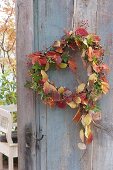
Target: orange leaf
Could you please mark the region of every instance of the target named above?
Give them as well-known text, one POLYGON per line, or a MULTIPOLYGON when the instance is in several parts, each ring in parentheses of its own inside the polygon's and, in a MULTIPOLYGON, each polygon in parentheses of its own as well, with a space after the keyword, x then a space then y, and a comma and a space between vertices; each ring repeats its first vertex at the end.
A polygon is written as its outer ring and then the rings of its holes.
POLYGON ((104 94, 108 93, 109 89, 109 84, 106 82, 101 82, 101 87, 102 91, 104 94))
POLYGON ((78 109, 77 113, 74 115, 73 120, 73 121, 78 122, 79 122, 81 118, 80 109, 78 109))
POLYGON ((50 107, 54 107, 55 103, 53 99, 51 97, 47 98, 44 102, 44 103, 49 105, 50 107))
POLYGON ((93 135, 92 132, 91 132, 88 137, 87 139, 86 137, 86 144, 90 144, 91 143, 93 139, 93 135))
POLYGON ((55 51, 59 53, 63 53, 63 49, 60 47, 56 48, 55 51))
POLYGON ((68 61, 69 67, 74 73, 77 67, 76 64, 74 60, 70 60, 68 61))

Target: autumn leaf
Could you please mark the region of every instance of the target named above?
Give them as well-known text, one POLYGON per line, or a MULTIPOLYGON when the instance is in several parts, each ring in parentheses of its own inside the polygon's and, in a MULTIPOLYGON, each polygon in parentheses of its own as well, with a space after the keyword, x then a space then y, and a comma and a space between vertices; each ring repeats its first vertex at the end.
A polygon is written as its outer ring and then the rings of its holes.
POLYGON ((102 64, 101 66, 101 70, 108 72, 109 72, 109 68, 107 64, 102 64))
POLYGON ((99 66, 93 62, 93 70, 97 73, 98 73, 102 70, 100 70, 100 66, 99 66))
POLYGON ((93 59, 93 51, 92 47, 89 47, 87 53, 89 62, 90 61, 94 60, 93 59))
POLYGON ((61 95, 64 91, 65 90, 64 87, 61 86, 58 90, 58 91, 61 95))
POLYGON ((89 77, 89 81, 92 81, 93 83, 97 82, 97 74, 95 73, 91 74, 89 77))
POLYGON ((75 61, 74 60, 70 60, 68 61, 69 67, 73 72, 75 72, 77 67, 75 61))
POLYGON ((46 54, 47 58, 51 58, 52 59, 59 65, 60 64, 62 60, 61 59, 61 55, 58 53, 54 51, 48 51, 46 54))
POLYGON ((101 112, 94 112, 92 115, 92 119, 95 121, 101 120, 101 112))
POLYGON ((92 37, 93 41, 97 43, 101 40, 100 37, 94 34, 92 34, 92 37))
POLYGON ((44 99, 44 103, 50 106, 50 107, 54 107, 55 103, 53 99, 51 98, 53 97, 51 97, 47 98, 45 101, 44 99))
POLYGON ((28 57, 31 58, 33 66, 37 61, 38 64, 42 66, 45 65, 46 65, 47 61, 47 59, 43 56, 41 52, 36 52, 34 53, 29 55, 28 57))
POLYGON ((92 73, 92 67, 89 65, 87 68, 87 73, 89 77, 92 73))
POLYGON ((88 137, 87 139, 86 137, 86 144, 90 144, 91 143, 93 139, 93 135, 92 132, 91 132, 88 137))
POLYGON ((61 68, 66 68, 67 66, 67 64, 65 63, 60 63, 59 66, 61 68))
POLYGON ((78 92, 76 93, 80 93, 84 91, 86 85, 83 83, 78 86, 76 91, 78 92))
POLYGON ((78 122, 80 121, 81 117, 80 109, 78 109, 77 113, 74 115, 73 120, 73 121, 78 122))
POLYGON ((73 101, 72 101, 68 103, 67 101, 67 105, 68 105, 73 109, 77 107, 76 103, 73 101))
POLYGON ((47 62, 45 67, 45 71, 48 71, 49 67, 49 63, 47 62))
POLYGON ((62 109, 66 108, 66 103, 63 101, 58 101, 57 104, 58 107, 62 109))
POLYGON ((69 43, 69 47, 73 50, 75 50, 77 47, 77 45, 75 41, 69 43))
POLYGON ((93 50, 93 57, 94 55, 97 59, 98 58, 102 56, 104 52, 102 48, 101 49, 97 49, 93 50))
POLYGON ((108 93, 109 89, 109 84, 106 82, 101 82, 101 88, 103 93, 106 94, 108 93))
POLYGON ((46 82, 48 80, 48 76, 44 70, 41 70, 42 80, 44 82, 46 82))
POLYGON ((85 137, 88 138, 91 132, 91 130, 90 126, 86 125, 88 126, 85 126, 85 137))
POLYGON ((60 93, 59 95, 58 91, 53 91, 52 93, 52 97, 56 103, 56 101, 59 101, 61 100, 60 93))
POLYGON ((78 97, 74 100, 77 104, 80 104, 81 103, 81 99, 82 98, 78 97))
POLYGON ((86 145, 83 143, 78 143, 78 148, 82 150, 85 150, 86 149, 86 145))
POLYGON ((83 143, 84 141, 84 130, 82 128, 80 131, 80 138, 83 143))
POLYGON ((75 35, 86 36, 88 35, 88 31, 87 33, 86 29, 79 27, 81 28, 76 29, 75 33, 77 34, 75 35))
POLYGON ((63 53, 63 49, 60 47, 56 48, 55 51, 59 53, 63 53))
POLYGON ((57 41, 55 41, 53 45, 53 47, 60 47, 61 43, 59 40, 57 41))
POLYGON ((51 92, 57 91, 57 90, 53 85, 49 84, 50 83, 46 81, 44 84, 43 89, 46 94, 50 93, 51 92))
POLYGON ((82 115, 82 120, 81 121, 83 125, 83 126, 87 126, 91 124, 90 123, 92 122, 92 116, 89 114, 85 115, 82 115))

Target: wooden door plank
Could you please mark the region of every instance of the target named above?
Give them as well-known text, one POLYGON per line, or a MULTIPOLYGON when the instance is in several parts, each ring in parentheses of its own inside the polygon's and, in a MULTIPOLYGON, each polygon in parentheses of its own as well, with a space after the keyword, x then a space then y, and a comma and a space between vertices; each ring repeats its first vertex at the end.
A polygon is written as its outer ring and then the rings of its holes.
POLYGON ((96 137, 94 141, 93 167, 94 170, 98 170, 102 169, 105 170, 107 169, 112 170, 113 168, 113 151, 112 153, 113 147, 113 131, 112 133, 113 127, 113 58, 113 41, 112 43, 113 35, 113 9, 113 2, 112 0, 104 1, 106 0, 101 0, 99 1, 98 2, 97 21, 97 30, 98 34, 102 37, 102 44, 104 47, 106 51, 105 52, 105 59, 104 59, 108 64, 110 68, 110 72, 108 77, 110 85, 110 91, 108 95, 104 96, 101 102, 102 112, 102 119, 101 123, 104 127, 106 130, 107 131, 98 130, 96 128, 95 135, 96 137))
MULTIPOLYGON (((79 162, 80 157, 77 145, 79 130, 77 130, 76 125, 72 123, 72 118, 75 112, 76 111, 68 108, 64 110, 63 110, 56 108, 54 109, 48 108, 44 105, 38 99, 37 107, 39 108, 40 116, 40 129, 42 129, 42 134, 44 134, 44 138, 41 142, 41 151, 40 156, 41 166, 41 170, 65 170, 79 170, 79 168, 80 160, 79 162)), ((73 2, 70 0, 59 0, 55 1, 53 0, 45 1, 47 0, 43 0, 41 1, 35 1, 35 22, 35 40, 36 38, 35 44, 35 48, 40 50, 45 49, 50 46, 53 41, 59 39, 64 33, 64 29, 69 30, 71 29, 72 25, 73 6, 73 2)), ((62 72, 53 71, 49 73, 50 77, 50 79, 54 81, 58 86, 60 85, 64 85, 68 87, 73 89, 75 86, 75 78, 69 70, 62 72), (63 77, 65 73, 66 77, 63 77)))
POLYGON ((94 141, 88 148, 81 161, 81 169, 84 170, 101 170, 101 169, 105 170, 107 169, 112 170, 113 168, 113 155, 112 150, 113 146, 112 137, 109 135, 113 136, 112 133, 112 127, 113 118, 112 114, 113 110, 112 100, 113 89, 112 91, 113 83, 113 76, 112 72, 113 64, 112 60, 113 50, 112 38, 113 36, 113 16, 112 18, 113 1, 111 0, 107 1, 103 0, 96 1, 90 0, 77 0, 76 5, 76 13, 77 18, 75 19, 76 25, 83 20, 88 20, 89 26, 89 31, 92 32, 92 31, 101 35, 102 39, 102 43, 106 51, 105 57, 106 56, 110 56, 105 58, 105 60, 108 64, 110 67, 110 74, 108 77, 111 85, 111 89, 109 94, 104 97, 101 102, 102 114, 102 119, 101 124, 104 126, 105 130, 94 128, 94 141))
POLYGON ((18 117, 18 135, 19 155, 19 166, 18 170, 36 170, 36 150, 35 145, 36 143, 34 139, 33 141, 33 137, 29 132, 31 132, 35 137, 36 130, 35 109, 35 100, 34 93, 30 90, 24 87, 25 84, 28 77, 27 64, 27 59, 26 55, 32 52, 34 44, 33 15, 33 1, 31 0, 17 0, 16 9, 16 15, 17 13, 16 20, 17 25, 16 27, 17 37, 16 42, 17 42, 16 46, 17 64, 17 83, 18 103, 17 113, 18 117), (29 133, 27 135, 26 132, 28 132, 29 133))

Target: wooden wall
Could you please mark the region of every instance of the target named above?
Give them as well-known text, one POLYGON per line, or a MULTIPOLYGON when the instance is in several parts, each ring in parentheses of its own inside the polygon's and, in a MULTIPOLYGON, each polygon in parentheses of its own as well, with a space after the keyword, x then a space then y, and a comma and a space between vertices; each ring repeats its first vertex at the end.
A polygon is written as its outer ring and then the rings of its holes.
MULTIPOLYGON (((113 126, 113 76, 112 70, 113 66, 113 62, 112 58, 113 52, 113 46, 112 42, 113 34, 113 16, 112 18, 113 1, 111 0, 61 0, 17 0, 17 41, 17 63, 18 97, 18 126, 19 148, 19 170, 91 170, 113 170, 113 136, 112 132, 113 126), (105 126, 101 129, 95 127, 95 138, 93 144, 87 149, 85 154, 77 149, 78 135, 79 131, 75 124, 72 123, 71 120, 74 114, 74 110, 68 108, 64 111, 56 108, 54 109, 47 108, 41 104, 40 99, 32 92, 24 87, 27 76, 26 58, 26 54, 30 53, 32 50, 43 49, 51 45, 50 44, 55 40, 63 35, 64 28, 68 30, 72 27, 73 8, 75 11, 75 16, 74 20, 76 27, 80 24, 82 20, 88 20, 89 26, 88 30, 91 32, 98 33, 102 38, 102 43, 106 51, 106 56, 105 61, 109 64, 110 68, 109 80, 111 85, 111 89, 109 94, 103 98, 101 104, 103 113, 101 125, 105 126), (35 137, 39 137, 42 133, 44 137, 40 143, 36 143, 35 137)), ((75 84, 74 76, 67 69, 67 72, 49 72, 50 79, 56 82, 57 86, 62 84, 71 88, 74 88, 75 84)), ((81 80, 84 80, 84 73, 80 73, 81 80)), ((79 53, 74 57, 77 57, 77 62, 79 62, 79 53)))

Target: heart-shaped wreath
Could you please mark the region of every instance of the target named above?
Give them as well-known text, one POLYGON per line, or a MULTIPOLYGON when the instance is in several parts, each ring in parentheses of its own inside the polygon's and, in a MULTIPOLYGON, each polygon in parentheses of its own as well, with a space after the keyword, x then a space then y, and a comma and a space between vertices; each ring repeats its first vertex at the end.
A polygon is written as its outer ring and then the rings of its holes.
POLYGON ((80 149, 86 149, 86 144, 90 143, 93 139, 91 128, 91 123, 101 119, 101 114, 100 109, 98 105, 98 101, 102 95, 102 94, 106 94, 109 90, 109 86, 108 82, 106 78, 106 74, 109 70, 107 65, 103 61, 104 51, 100 44, 99 45, 100 40, 99 36, 94 34, 90 34, 83 28, 79 28, 75 31, 71 31, 67 33, 63 36, 61 40, 55 41, 53 45, 44 51, 45 52, 41 51, 33 53, 28 56, 30 60, 29 62, 29 74, 31 78, 31 81, 27 81, 26 85, 38 93, 41 97, 44 103, 52 107, 57 106, 64 109, 67 105, 73 109, 78 109, 78 110, 73 118, 73 121, 78 122, 80 121, 82 125, 80 132, 80 138, 82 142, 78 144, 80 149), (75 73, 77 66, 74 60, 71 56, 70 50, 75 50, 77 47, 81 53, 81 59, 87 71, 88 78, 86 84, 84 83, 79 84, 73 92, 67 87, 56 87, 54 83, 49 80, 48 76, 47 71, 53 68, 58 69, 63 69, 70 68, 75 73))

